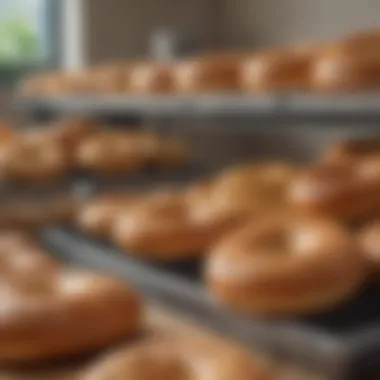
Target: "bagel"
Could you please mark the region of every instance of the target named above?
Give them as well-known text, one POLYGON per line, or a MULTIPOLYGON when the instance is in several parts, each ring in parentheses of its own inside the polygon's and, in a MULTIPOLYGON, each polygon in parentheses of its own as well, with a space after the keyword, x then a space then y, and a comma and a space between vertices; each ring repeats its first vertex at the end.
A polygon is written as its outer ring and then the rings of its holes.
POLYGON ((55 181, 67 175, 72 168, 72 163, 69 155, 67 151, 61 143, 52 139, 48 135, 40 131, 33 131, 27 133, 19 134, 7 144, 0 147, 0 168, 1 174, 5 179, 16 182, 25 183, 30 183, 35 181, 39 183, 43 183, 55 181))
POLYGON ((112 238, 115 243, 129 253, 153 259, 165 261, 177 261, 201 256, 207 248, 211 245, 222 235, 235 226, 241 220, 232 215, 222 215, 211 209, 206 217, 198 211, 207 203, 206 198, 200 198, 200 189, 198 184, 186 191, 180 190, 165 190, 157 191, 143 198, 137 207, 118 214, 114 221, 112 231, 112 238))
POLYGON ((321 162, 322 164, 333 165, 341 165, 345 166, 354 165, 359 161, 368 159, 379 156, 380 158, 380 138, 374 138, 352 139, 339 142, 334 144, 322 153, 321 162))
POLYGON ((199 342, 193 339, 185 337, 174 337, 170 338, 152 339, 134 346, 117 351, 105 358, 88 369, 80 380, 98 380, 121 379, 143 380, 147 379, 164 380, 180 380, 184 379, 193 380, 253 380, 272 380, 274 376, 271 369, 254 359, 251 355, 240 349, 231 348, 225 345, 218 345, 213 343, 199 342))
POLYGON ((349 35, 333 43, 318 56, 313 66, 311 76, 311 86, 313 90, 324 92, 346 92, 369 91, 376 90, 380 85, 380 71, 379 67, 380 57, 380 30, 375 29, 349 35))
POLYGON ((141 324, 141 308, 139 298, 122 283, 112 278, 93 273, 61 266, 51 259, 31 239, 3 232, 0 236, 1 267, 0 274, 0 300, 2 306, 0 318, 0 360, 4 362, 26 362, 60 358, 89 352, 117 342, 126 337, 135 335, 139 331, 141 324))
POLYGON ((44 76, 42 75, 34 75, 23 79, 19 84, 17 90, 17 92, 20 96, 28 98, 29 97, 39 96, 43 94, 44 92, 44 76))
POLYGON ((312 71, 311 78, 311 85, 314 90, 324 92, 352 92, 377 90, 380 85, 380 51, 351 53, 351 51, 334 51, 323 54, 315 61, 312 71))
POLYGON ((22 81, 19 86, 19 90, 20 95, 25 97, 44 96, 53 96, 60 95, 66 92, 69 84, 68 77, 62 73, 58 72, 51 72, 47 73, 39 74, 28 77, 22 81))
POLYGON ((364 263, 349 233, 336 223, 326 219, 316 219, 279 215, 256 220, 222 239, 211 251, 208 257, 205 271, 206 283, 214 297, 226 306, 243 313, 272 316, 276 316, 309 313, 329 308, 354 294, 364 280, 366 272, 364 263))
POLYGON ((119 213, 113 221, 112 238, 120 247, 129 252, 156 259, 165 260, 177 260, 201 255, 223 235, 243 223, 250 218, 266 212, 277 212, 287 209, 286 200, 286 188, 290 181, 295 175, 296 169, 290 165, 274 164, 249 165, 224 172, 213 180, 201 181, 184 190, 165 191, 142 198, 137 206, 119 213))
POLYGON ((14 130, 12 130, 12 127, 9 122, 0 120, 0 146, 8 144, 15 136, 16 134, 14 130))
POLYGON ((246 214, 247 212, 256 214, 271 208, 276 210, 285 208, 287 200, 286 196, 287 192, 286 190, 288 185, 298 172, 298 168, 286 163, 268 162, 260 164, 245 164, 222 172, 215 180, 213 202, 219 209, 231 208, 246 214))
POLYGON ((109 194, 96 197, 84 203, 79 209, 76 215, 76 224, 84 231, 97 236, 104 237, 108 237, 112 228, 112 224, 118 214, 131 209, 139 203, 140 197, 135 194, 109 194))
POLYGON ((246 54, 240 53, 231 53, 219 54, 215 53, 202 56, 180 62, 173 67, 173 74, 174 90, 179 93, 204 93, 227 92, 235 92, 240 90, 239 75, 241 61, 246 54))
POLYGON ((380 274, 380 224, 378 220, 375 220, 361 230, 359 234, 358 239, 362 252, 369 265, 370 269, 376 274, 380 274))
POLYGON ((152 94, 160 94, 172 92, 173 83, 172 82, 172 71, 170 65, 156 62, 141 62, 143 63, 138 63, 132 66, 130 70, 130 74, 128 90, 133 94, 141 95, 152 94))
POLYGON ((173 190, 174 191, 163 191, 148 197, 138 207, 118 215, 113 224, 112 233, 112 238, 114 242, 129 253, 136 254, 145 257, 167 261, 174 261, 201 255, 206 247, 210 245, 220 233, 221 226, 211 226, 192 220, 185 198, 181 192, 173 190))
POLYGON ((60 120, 48 126, 45 133, 54 140, 58 140, 67 150, 74 151, 77 145, 96 132, 97 128, 94 123, 87 119, 81 118, 70 118, 66 119, 60 120))
POLYGON ((135 172, 145 167, 151 158, 152 154, 152 141, 143 134, 133 132, 113 130, 115 131, 108 131, 100 132, 90 136, 86 139, 78 146, 76 156, 76 163, 82 168, 97 173, 106 174, 135 172))
POLYGON ((116 63, 111 63, 97 67, 90 68, 86 73, 87 79, 87 92, 94 94, 100 94, 104 95, 115 94, 121 94, 129 91, 129 87, 132 63, 124 62, 114 62, 116 63))
POLYGON ((364 160, 352 165, 345 166, 339 165, 318 166, 305 171, 294 179, 291 183, 288 190, 288 196, 289 202, 294 208, 299 210, 303 213, 315 215, 323 215, 347 221, 363 220, 379 212, 380 200, 380 162, 379 158, 371 158, 373 159, 364 160))
POLYGON ((351 34, 343 38, 335 44, 335 49, 343 51, 347 51, 353 54, 359 54, 367 52, 380 52, 380 29, 374 29, 351 34))
POLYGON ((241 74, 241 85, 244 90, 248 92, 276 92, 285 91, 310 90, 310 77, 312 65, 319 50, 308 46, 300 46, 299 48, 291 50, 286 50, 272 51, 255 54, 251 57, 246 59, 242 65, 241 74))

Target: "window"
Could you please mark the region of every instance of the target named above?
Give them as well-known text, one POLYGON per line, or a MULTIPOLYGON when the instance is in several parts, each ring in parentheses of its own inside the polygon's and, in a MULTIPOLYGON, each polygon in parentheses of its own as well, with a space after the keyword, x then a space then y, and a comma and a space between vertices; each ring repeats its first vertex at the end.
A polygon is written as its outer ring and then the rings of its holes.
POLYGON ((57 4, 57 0, 0 0, 0 77, 3 81, 5 76, 11 79, 20 74, 24 73, 26 69, 29 69, 51 65, 51 61, 55 54, 50 47, 56 45, 52 43, 52 37, 55 33, 52 29, 54 15, 52 2, 57 4))

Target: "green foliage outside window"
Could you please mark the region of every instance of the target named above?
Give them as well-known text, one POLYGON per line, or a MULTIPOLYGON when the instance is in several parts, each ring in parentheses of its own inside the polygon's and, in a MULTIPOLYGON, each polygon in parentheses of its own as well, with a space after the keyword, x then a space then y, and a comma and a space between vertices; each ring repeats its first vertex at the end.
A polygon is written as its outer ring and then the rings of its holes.
POLYGON ((40 44, 38 33, 30 22, 30 21, 21 17, 14 17, 12 18, 0 19, 0 64, 6 64, 10 63, 15 64, 23 64, 37 61, 41 57, 40 44))

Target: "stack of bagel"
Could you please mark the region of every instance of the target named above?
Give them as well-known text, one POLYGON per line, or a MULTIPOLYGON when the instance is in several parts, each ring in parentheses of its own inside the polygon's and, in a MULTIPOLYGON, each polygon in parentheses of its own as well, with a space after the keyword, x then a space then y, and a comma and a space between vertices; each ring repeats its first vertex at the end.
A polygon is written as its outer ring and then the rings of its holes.
POLYGON ((380 89, 380 30, 376 29, 342 37, 332 41, 299 43, 288 46, 270 48, 260 51, 242 51, 210 52, 183 60, 168 63, 142 60, 108 63, 99 67, 88 68, 74 73, 55 72, 35 75, 24 80, 20 86, 20 93, 25 96, 50 96, 76 94, 118 95, 122 94, 143 95, 170 94, 191 94, 237 92, 254 93, 272 93, 288 91, 339 92, 371 91, 380 89))
POLYGON ((226 306, 248 314, 277 316, 309 313, 331 308, 356 294, 372 272, 380 269, 380 223, 376 221, 380 214, 380 143, 377 139, 340 141, 325 150, 314 164, 302 166, 283 162, 248 163, 225 170, 209 178, 177 188, 163 188, 134 194, 128 193, 102 194, 84 203, 77 213, 76 224, 85 232, 111 241, 129 254, 157 261, 179 261, 187 259, 203 260, 206 285, 213 295, 226 306))
POLYGON ((136 173, 147 168, 174 168, 183 164, 186 159, 185 147, 176 139, 164 137, 148 131, 129 131, 114 129, 102 128, 86 120, 76 119, 70 119, 61 121, 43 128, 35 128, 17 131, 5 125, 0 129, 0 178, 4 181, 29 185, 35 183, 47 183, 59 180, 76 171, 86 171, 96 174, 106 175, 136 173))
POLYGON ((167 333, 164 337, 147 329, 143 301, 137 292, 121 281, 106 275, 63 265, 54 260, 32 237, 20 231, 0 231, 1 264, 0 269, 0 302, 1 306, 0 327, 0 358, 3 366, 28 368, 63 360, 82 358, 100 350, 108 350, 111 345, 117 346, 124 345, 95 359, 74 377, 79 380, 153 379, 190 379, 196 373, 194 379, 259 380, 274 380, 278 377, 272 368, 245 350, 214 339, 195 338, 184 334, 167 333))
POLYGON ((79 119, 67 119, 42 127, 31 128, 24 130, 16 130, 5 122, 0 125, 0 182, 3 186, 1 203, 0 228, 37 228, 44 225, 66 222, 70 220, 79 201, 67 188, 72 186, 73 179, 79 173, 89 173, 93 179, 99 177, 126 178, 126 175, 152 170, 170 171, 182 165, 187 160, 185 146, 177 139, 162 136, 149 131, 127 130, 103 128, 87 120, 79 119))

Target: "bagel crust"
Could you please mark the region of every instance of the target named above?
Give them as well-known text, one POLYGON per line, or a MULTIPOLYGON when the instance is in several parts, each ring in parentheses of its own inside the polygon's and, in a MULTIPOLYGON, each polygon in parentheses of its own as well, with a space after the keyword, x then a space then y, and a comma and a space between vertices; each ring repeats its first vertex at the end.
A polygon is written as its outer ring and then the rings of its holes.
POLYGON ((334 165, 345 166, 354 165, 361 161, 373 158, 374 157, 380 157, 380 138, 366 138, 364 139, 352 139, 336 143, 324 151, 321 158, 321 163, 327 165, 334 165))
POLYGON ((349 234, 336 223, 325 219, 308 219, 299 217, 295 218, 285 217, 270 218, 253 222, 223 239, 211 252, 206 267, 206 281, 212 294, 224 304, 233 309, 250 314, 256 314, 276 316, 281 315, 307 313, 331 307, 353 294, 361 284, 366 274, 365 266, 349 234))
POLYGON ((380 199, 380 159, 377 157, 366 160, 359 161, 355 164, 351 165, 323 165, 306 170, 292 181, 289 186, 288 193, 289 202, 295 209, 307 214, 327 216, 344 220, 353 221, 365 219, 379 213, 380 199))
POLYGON ((363 228, 359 234, 358 239, 360 245, 361 251, 368 262, 370 268, 375 274, 380 275, 380 224, 379 220, 374 221, 367 226, 363 228))
POLYGON ((194 93, 206 93, 235 92, 240 89, 239 76, 241 62, 246 53, 232 53, 228 54, 223 54, 207 55, 181 62, 173 67, 173 86, 175 91, 179 93, 189 94, 194 93))
POLYGON ((216 217, 212 219, 202 220, 192 215, 190 206, 187 202, 187 196, 181 192, 173 190, 159 192, 146 198, 139 206, 118 215, 114 221, 111 234, 114 242, 129 253, 135 254, 154 259, 173 261, 199 256, 223 234, 235 225, 236 221, 225 218, 216 217))
POLYGON ((258 362, 243 350, 211 344, 204 342, 199 342, 187 337, 172 337, 147 341, 139 345, 116 352, 97 363, 85 373, 81 380, 104 380, 123 379, 144 380, 148 379, 163 380, 237 380, 270 380, 275 379, 271 369, 258 362))
POLYGON ((29 238, 22 234, 4 232, 0 236, 0 361, 24 362, 51 359, 86 353, 117 342, 126 337, 136 334, 140 330, 141 310, 139 299, 134 292, 115 279, 97 274, 61 266, 53 260, 29 238))
POLYGON ((119 194, 113 193, 115 194, 109 194, 98 196, 86 202, 81 206, 76 214, 76 223, 79 228, 88 233, 101 237, 108 237, 112 228, 112 222, 116 219, 118 214, 126 210, 130 210, 138 204, 140 199, 136 194, 127 194, 123 193, 119 194))

